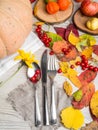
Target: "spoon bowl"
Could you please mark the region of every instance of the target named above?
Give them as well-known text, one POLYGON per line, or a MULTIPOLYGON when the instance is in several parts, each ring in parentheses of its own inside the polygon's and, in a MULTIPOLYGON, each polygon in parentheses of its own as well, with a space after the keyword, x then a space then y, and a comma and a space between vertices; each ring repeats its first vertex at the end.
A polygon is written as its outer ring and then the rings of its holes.
POLYGON ((31 82, 32 82, 35 89, 35 93, 34 91, 35 97, 34 95, 35 99, 35 113, 34 111, 35 115, 35 126, 37 126, 37 127, 41 125, 41 116, 40 111, 39 107, 40 109, 38 99, 37 88, 37 84, 41 77, 41 71, 39 65, 37 63, 33 62, 32 64, 32 68, 28 68, 27 75, 31 82))
POLYGON ((39 65, 35 62, 32 63, 32 68, 28 68, 28 73, 27 71, 28 78, 32 81, 30 82, 36 83, 40 80, 41 76, 41 71, 39 65))

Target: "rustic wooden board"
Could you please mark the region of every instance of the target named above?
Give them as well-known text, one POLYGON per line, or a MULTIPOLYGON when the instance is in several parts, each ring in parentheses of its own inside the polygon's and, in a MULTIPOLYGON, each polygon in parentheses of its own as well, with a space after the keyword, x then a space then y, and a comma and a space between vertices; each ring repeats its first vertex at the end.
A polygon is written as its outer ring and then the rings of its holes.
POLYGON ((73 11, 73 7, 74 5, 72 1, 73 0, 69 0, 71 1, 71 3, 68 9, 64 11, 58 11, 57 13, 53 14, 51 14, 47 13, 44 0, 38 0, 34 7, 35 9, 36 7, 35 11, 36 9, 35 17, 36 17, 40 20, 50 24, 59 23, 66 21, 71 15, 73 11))
POLYGON ((95 31, 90 30, 86 27, 86 23, 91 17, 86 16, 81 13, 80 9, 78 9, 75 13, 73 17, 74 24, 81 30, 87 33, 95 35, 98 35, 98 29, 94 30, 95 31))

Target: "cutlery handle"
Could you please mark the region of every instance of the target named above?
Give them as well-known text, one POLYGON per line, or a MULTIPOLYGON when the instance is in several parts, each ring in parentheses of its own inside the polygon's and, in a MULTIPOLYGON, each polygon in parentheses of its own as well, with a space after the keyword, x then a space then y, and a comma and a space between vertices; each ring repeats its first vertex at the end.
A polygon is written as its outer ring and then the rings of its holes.
POLYGON ((47 90, 46 85, 43 85, 43 124, 45 125, 49 125, 49 114, 48 111, 49 113, 48 108, 48 103, 47 94, 47 90))
POLYGON ((37 126, 37 127, 41 125, 41 116, 39 106, 38 98, 37 89, 35 85, 35 126, 37 126))
POLYGON ((51 125, 53 125, 57 123, 57 119, 56 106, 55 100, 55 96, 54 92, 55 94, 54 89, 53 81, 51 81, 51 100, 50 113, 50 121, 51 125))

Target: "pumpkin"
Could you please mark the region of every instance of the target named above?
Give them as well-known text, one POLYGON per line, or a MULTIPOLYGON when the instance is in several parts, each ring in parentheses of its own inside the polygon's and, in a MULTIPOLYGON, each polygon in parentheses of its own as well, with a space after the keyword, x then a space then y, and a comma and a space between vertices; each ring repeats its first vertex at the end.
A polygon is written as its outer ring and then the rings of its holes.
POLYGON ((54 14, 59 11, 59 4, 58 6, 57 2, 52 1, 48 2, 48 4, 46 5, 46 9, 49 14, 54 14))
POLYGON ((31 4, 29 0, 0 0, 0 58, 3 58, 14 53, 20 48, 31 31, 32 29, 32 8, 31 4))

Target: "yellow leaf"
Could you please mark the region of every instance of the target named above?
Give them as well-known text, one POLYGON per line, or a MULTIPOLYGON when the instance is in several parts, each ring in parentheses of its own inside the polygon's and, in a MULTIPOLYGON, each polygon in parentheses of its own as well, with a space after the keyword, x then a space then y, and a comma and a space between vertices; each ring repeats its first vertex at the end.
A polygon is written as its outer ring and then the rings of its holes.
POLYGON ((69 80, 77 87, 79 88, 83 86, 82 85, 80 81, 77 76, 78 75, 71 75, 70 73, 69 78, 69 80))
POLYGON ((33 24, 37 26, 40 25, 44 25, 44 22, 37 22, 33 24))
POLYGON ((68 107, 62 110, 60 115, 61 119, 61 124, 62 122, 64 126, 70 129, 77 130, 83 125, 84 121, 84 117, 81 111, 77 109, 75 109, 71 106, 69 107, 68 107))
POLYGON ((61 69, 64 74, 66 74, 69 67, 67 62, 60 62, 59 64, 61 69))
POLYGON ((79 61, 81 61, 81 59, 78 55, 75 60, 71 60, 70 63, 72 65, 76 66, 76 62, 79 61))
POLYGON ((66 82, 65 80, 64 85, 63 87, 67 95, 70 96, 72 95, 72 91, 73 91, 71 84, 67 81, 66 82))
POLYGON ((82 51, 82 55, 84 55, 88 58, 90 58, 92 55, 93 49, 94 48, 91 47, 87 48, 82 51))
POLYGON ((80 41, 79 37, 75 36, 75 34, 71 31, 68 37, 68 41, 73 45, 75 45, 80 41))

